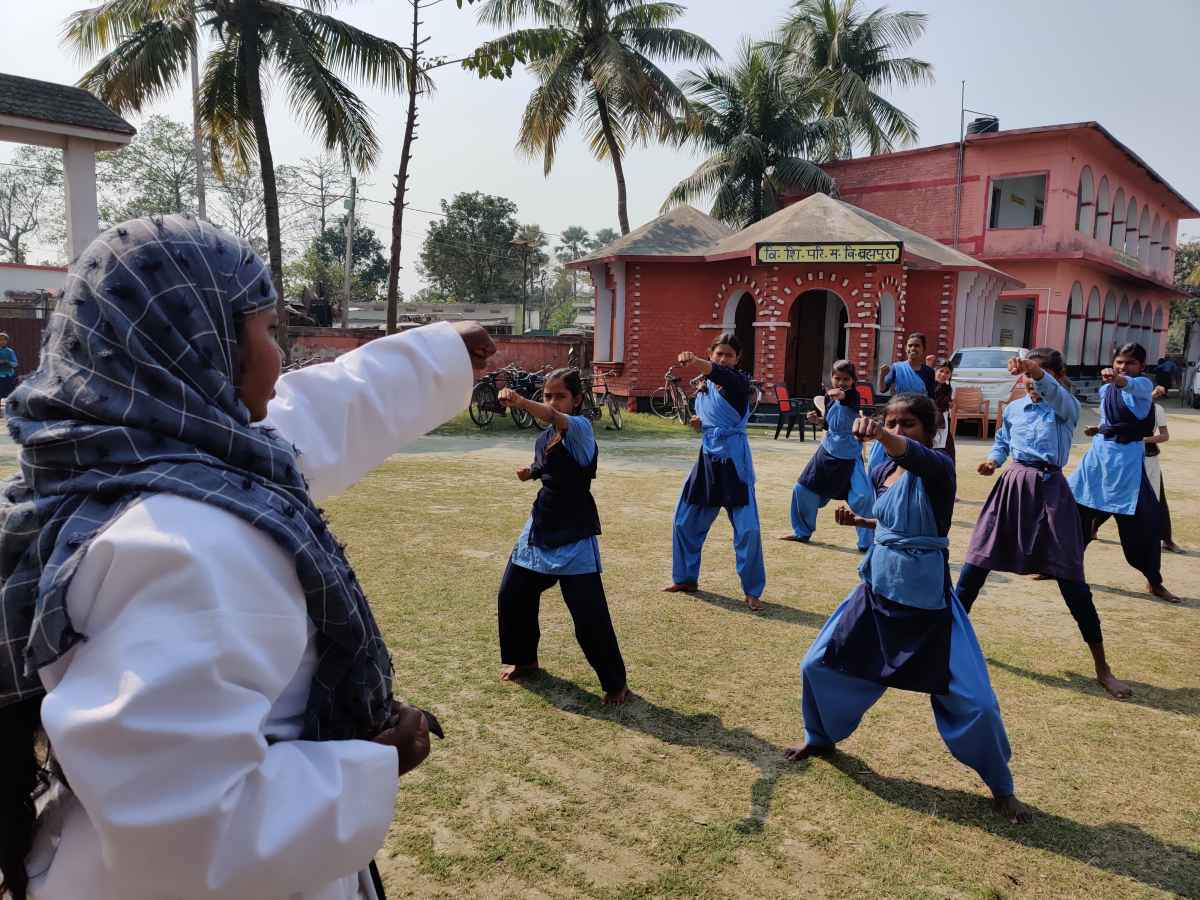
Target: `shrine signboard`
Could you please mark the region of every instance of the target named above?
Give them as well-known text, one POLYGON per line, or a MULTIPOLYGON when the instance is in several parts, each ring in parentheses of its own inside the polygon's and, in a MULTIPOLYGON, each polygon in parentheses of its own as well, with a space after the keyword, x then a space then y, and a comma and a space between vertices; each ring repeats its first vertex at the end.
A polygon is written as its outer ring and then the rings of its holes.
POLYGON ((831 264, 852 263, 899 263, 902 255, 902 242, 779 242, 757 244, 755 255, 757 262, 764 264, 809 263, 831 264))

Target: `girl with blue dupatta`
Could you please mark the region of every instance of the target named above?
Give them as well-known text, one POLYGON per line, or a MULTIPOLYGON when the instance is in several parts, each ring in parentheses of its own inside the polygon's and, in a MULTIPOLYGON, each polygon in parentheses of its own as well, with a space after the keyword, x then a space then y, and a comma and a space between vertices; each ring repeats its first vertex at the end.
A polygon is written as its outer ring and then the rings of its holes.
MULTIPOLYGON (((827 432, 813 457, 809 461, 793 489, 791 508, 792 534, 783 539, 807 544, 816 528, 817 512, 832 499, 848 501, 852 509, 860 515, 868 515, 874 502, 874 491, 868 480, 862 461, 862 445, 851 431, 860 407, 860 397, 855 389, 856 371, 852 361, 841 359, 833 364, 830 375, 832 387, 825 395, 824 416, 814 410, 808 414, 809 421, 815 424, 824 421, 827 432)), ((858 549, 866 553, 872 539, 872 530, 863 528, 858 531, 858 549)))
POLYGON ((877 493, 872 519, 860 517, 844 506, 835 512, 840 525, 875 528, 874 543, 858 569, 862 580, 827 621, 806 654, 802 667, 805 743, 786 750, 788 760, 829 753, 856 730, 864 714, 890 687, 929 694, 937 727, 951 754, 976 771, 993 793, 993 809, 1012 822, 1027 821, 1030 811, 1015 798, 1008 763, 1011 753, 997 700, 991 687, 985 660, 966 613, 952 591, 948 562, 948 537, 956 487, 954 463, 944 452, 930 448, 936 428, 936 407, 926 395, 899 394, 886 406, 884 426, 863 415, 853 424, 856 437, 878 440, 888 458, 870 473, 877 493))
POLYGON ((674 515, 672 582, 665 592, 695 592, 698 588, 702 546, 719 511, 725 508, 733 528, 736 563, 746 603, 753 610, 762 610, 761 598, 766 580, 754 486, 755 478, 748 439, 750 377, 735 367, 741 356, 741 343, 735 335, 726 331, 711 344, 707 361, 686 350, 678 356, 679 365, 694 365, 707 379, 694 399, 696 413, 691 424, 703 434, 700 454, 684 486, 674 515))
MULTIPOLYGON (((882 394, 897 393, 908 393, 923 394, 936 399, 937 391, 936 371, 927 363, 927 336, 921 332, 914 332, 908 336, 905 347, 906 359, 892 365, 884 364, 880 366, 876 391, 882 394)), ((886 455, 882 447, 877 442, 869 449, 866 468, 868 472, 883 463, 886 455)))
POLYGON ((1122 549, 1128 564, 1146 576, 1148 590, 1156 597, 1174 603, 1182 601, 1164 586, 1161 571, 1161 506, 1145 475, 1144 466, 1144 439, 1154 434, 1153 382, 1142 374, 1146 357, 1145 348, 1136 343, 1127 343, 1118 349, 1112 367, 1102 371, 1100 424, 1085 429, 1085 434, 1093 437, 1092 444, 1068 482, 1079 508, 1085 544, 1093 540, 1100 525, 1112 515, 1116 518, 1122 549))

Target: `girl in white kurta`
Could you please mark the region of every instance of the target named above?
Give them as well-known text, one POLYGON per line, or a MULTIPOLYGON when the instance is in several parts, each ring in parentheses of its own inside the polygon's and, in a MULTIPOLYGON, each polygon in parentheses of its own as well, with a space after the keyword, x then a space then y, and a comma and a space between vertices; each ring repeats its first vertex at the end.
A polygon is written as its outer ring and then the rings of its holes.
MULTIPOLYGON (((22 448, 22 476, 5 488, 0 544, 8 656, 0 680, 1 740, 13 747, 12 721, 40 719, 61 774, 43 795, 27 863, 28 896, 37 900, 222 897, 352 900, 377 896, 365 871, 392 821, 399 776, 428 753, 427 724, 419 712, 391 701, 391 663, 352 574, 310 501, 342 491, 401 446, 462 409, 470 393, 473 355, 484 356, 490 343, 483 331, 437 325, 377 340, 332 362, 286 375, 275 384, 280 362, 270 336, 275 298, 265 265, 240 242, 190 218, 136 221, 101 235, 73 268, 50 328, 41 370, 8 401, 9 424, 22 448), (22 558, 44 561, 31 591, 11 555, 25 524, 41 526, 22 558), (58 447, 89 464, 45 480, 58 447), (33 616, 22 642, 12 631, 33 616), (276 433, 250 424, 266 417, 276 433)), ((27 894, 11 866, 3 872, 14 897, 27 894)))

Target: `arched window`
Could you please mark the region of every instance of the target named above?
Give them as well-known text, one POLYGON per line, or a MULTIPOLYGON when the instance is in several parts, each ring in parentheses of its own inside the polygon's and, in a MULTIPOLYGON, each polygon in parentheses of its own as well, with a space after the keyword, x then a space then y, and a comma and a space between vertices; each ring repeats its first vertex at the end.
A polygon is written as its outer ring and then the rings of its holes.
POLYGON ((1116 328, 1114 338, 1114 346, 1119 347, 1129 340, 1130 308, 1130 303, 1127 295, 1122 295, 1117 315, 1116 328))
POLYGON ((1136 253, 1140 262, 1144 265, 1148 265, 1150 259, 1149 252, 1151 236, 1151 219, 1149 208, 1145 207, 1142 211, 1138 229, 1138 241, 1136 253))
POLYGON ((1164 225, 1161 252, 1162 256, 1161 265, 1161 271, 1167 280, 1171 280, 1173 276, 1174 258, 1174 252, 1171 243, 1171 230, 1166 222, 1164 225))
POLYGON ((1125 236, 1125 224, 1126 206, 1123 188, 1118 188, 1113 201, 1111 224, 1111 230, 1108 236, 1108 241, 1111 247, 1119 250, 1123 248, 1125 236))
POLYGON ((1102 176, 1100 180, 1097 195, 1097 201, 1095 223, 1093 234, 1094 237, 1106 243, 1110 240, 1111 214, 1109 183, 1106 176, 1102 176))
POLYGON ((1111 289, 1106 295, 1104 304, 1102 329, 1098 363, 1107 366, 1113 358, 1116 345, 1117 313, 1117 296, 1111 289))
POLYGON ((1141 329, 1142 309, 1141 300, 1135 300, 1130 315, 1130 323, 1126 335, 1126 341, 1136 341, 1144 346, 1148 346, 1148 342, 1141 329))
POLYGON ((1160 354, 1158 350, 1158 341, 1153 326, 1153 315, 1152 306, 1148 300, 1143 306, 1142 317, 1141 321, 1142 325, 1141 332, 1143 340, 1142 341, 1149 351, 1154 353, 1154 358, 1156 361, 1160 354))
POLYGON ((1101 296, 1098 288, 1093 287, 1089 295, 1087 308, 1084 334, 1083 365, 1098 365, 1100 356, 1102 324, 1101 313, 1101 296))
POLYGON ((1089 235, 1093 234, 1095 215, 1096 211, 1093 178, 1090 168, 1085 166, 1082 170, 1079 181, 1077 199, 1076 230, 1089 235))
POLYGON ((892 294, 886 291, 880 293, 877 318, 878 327, 876 331, 875 342, 875 363, 876 367, 885 363, 891 363, 895 350, 896 322, 896 301, 892 294))
POLYGON ((1136 197, 1131 196, 1126 213, 1125 230, 1124 252, 1131 256, 1137 257, 1138 229, 1138 207, 1136 197))
POLYGON ((1153 333, 1153 341, 1155 345, 1154 354, 1155 360, 1164 354, 1164 350, 1165 335, 1163 327, 1163 311, 1162 307, 1158 307, 1154 310, 1152 327, 1153 333))
POLYGON ((1162 258, 1161 245, 1163 240, 1164 230, 1160 216, 1156 213, 1151 228, 1149 250, 1147 264, 1152 272, 1156 272, 1160 270, 1162 258))
POLYGON ((1081 365, 1082 357, 1084 343, 1085 317, 1083 288, 1079 282, 1074 282, 1070 296, 1064 343, 1065 360, 1067 365, 1081 365))

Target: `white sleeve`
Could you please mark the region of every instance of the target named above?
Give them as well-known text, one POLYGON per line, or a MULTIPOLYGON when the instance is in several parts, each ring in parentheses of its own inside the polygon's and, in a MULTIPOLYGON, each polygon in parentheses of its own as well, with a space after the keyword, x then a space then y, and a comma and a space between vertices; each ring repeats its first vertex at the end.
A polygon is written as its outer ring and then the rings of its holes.
POLYGON ((1161 429, 1168 426, 1168 418, 1164 408, 1161 404, 1155 403, 1155 425, 1156 429, 1161 429))
POLYGON ((459 332, 445 322, 375 340, 330 362, 284 374, 277 383, 276 396, 269 405, 267 423, 300 449, 299 464, 315 501, 342 492, 410 441, 420 437, 463 410, 468 403, 474 379, 470 358, 459 332))
POLYGON ((235 898, 288 896, 364 869, 383 842, 394 812, 398 762, 394 748, 361 740, 267 743, 261 730, 273 703, 296 672, 307 643, 307 616, 299 582, 287 557, 266 535, 225 512, 179 497, 173 503, 135 506, 92 544, 71 585, 67 603, 87 640, 73 649, 42 705, 44 727, 68 781, 98 835, 104 861, 122 898, 196 897, 235 898))

